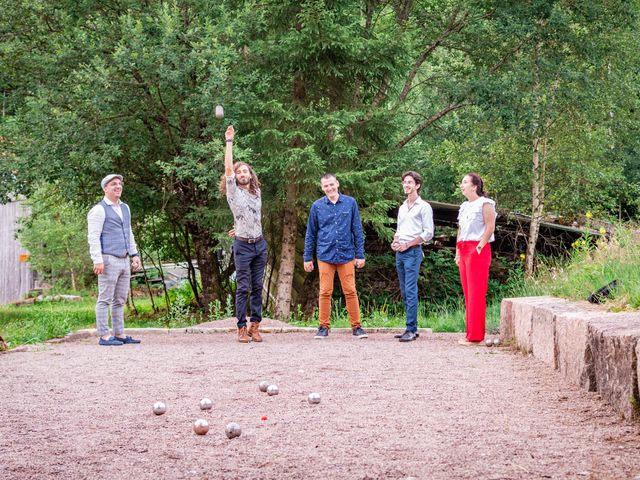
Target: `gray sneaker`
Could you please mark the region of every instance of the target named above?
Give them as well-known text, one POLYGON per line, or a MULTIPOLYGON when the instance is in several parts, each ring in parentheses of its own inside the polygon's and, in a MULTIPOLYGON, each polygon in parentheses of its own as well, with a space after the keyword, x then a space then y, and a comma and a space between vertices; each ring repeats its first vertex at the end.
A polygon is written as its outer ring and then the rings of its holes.
POLYGON ((352 333, 354 337, 362 339, 363 338, 368 338, 368 336, 366 332, 360 327, 358 327, 352 330, 352 333))
POLYGON ((317 339, 324 339, 328 337, 329 329, 324 327, 320 327, 317 332, 314 338, 317 339))

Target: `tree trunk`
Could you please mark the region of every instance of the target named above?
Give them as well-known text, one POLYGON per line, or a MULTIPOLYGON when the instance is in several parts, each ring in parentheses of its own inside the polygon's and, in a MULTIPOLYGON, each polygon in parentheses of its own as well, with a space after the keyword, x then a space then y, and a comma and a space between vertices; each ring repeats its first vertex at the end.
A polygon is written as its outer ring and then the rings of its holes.
POLYGON ((282 244, 280 256, 280 264, 278 272, 277 285, 277 294, 274 314, 277 319, 285 321, 289 321, 291 302, 293 277, 295 266, 296 242, 298 230, 296 202, 298 193, 298 189, 294 182, 290 182, 287 188, 286 202, 284 208, 284 213, 282 235, 282 244))
POLYGON ((213 301, 217 299, 222 301, 224 297, 222 282, 220 276, 220 266, 214 250, 215 246, 211 237, 208 233, 200 230, 191 226, 191 234, 193 239, 202 285, 202 290, 200 298, 200 306, 208 312, 209 306, 213 301))
POLYGON ((527 277, 532 277, 534 270, 534 262, 539 231, 540 223, 542 219, 544 210, 544 201, 545 191, 544 187, 545 173, 545 167, 544 148, 541 155, 541 148, 542 140, 536 136, 533 141, 532 166, 532 209, 526 257, 525 272, 527 277))

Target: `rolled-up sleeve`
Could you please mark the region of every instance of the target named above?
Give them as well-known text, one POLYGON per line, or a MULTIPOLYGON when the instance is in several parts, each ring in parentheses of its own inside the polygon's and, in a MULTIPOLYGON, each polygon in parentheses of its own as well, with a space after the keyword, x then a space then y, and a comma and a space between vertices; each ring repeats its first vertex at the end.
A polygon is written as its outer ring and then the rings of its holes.
POLYGON ((100 239, 105 219, 105 212, 103 206, 99 204, 91 209, 87 215, 88 233, 88 240, 90 256, 94 265, 103 263, 101 242, 100 239))
POLYGON ((422 218, 422 232, 420 235, 424 243, 425 243, 432 239, 434 235, 434 230, 433 213, 432 208, 426 201, 422 208, 421 216, 422 218))

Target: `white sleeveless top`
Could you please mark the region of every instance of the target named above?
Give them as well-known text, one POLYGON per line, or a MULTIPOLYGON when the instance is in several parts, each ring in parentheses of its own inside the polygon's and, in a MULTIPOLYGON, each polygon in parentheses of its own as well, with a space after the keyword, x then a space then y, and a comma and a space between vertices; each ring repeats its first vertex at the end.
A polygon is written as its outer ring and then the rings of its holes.
MULTIPOLYGON (((480 241, 486 229, 486 225, 482 213, 484 204, 489 203, 495 208, 495 201, 482 196, 473 201, 466 201, 461 204, 459 211, 458 218, 459 232, 458 241, 480 241)), ((495 239, 493 233, 488 241, 492 243, 495 239)))

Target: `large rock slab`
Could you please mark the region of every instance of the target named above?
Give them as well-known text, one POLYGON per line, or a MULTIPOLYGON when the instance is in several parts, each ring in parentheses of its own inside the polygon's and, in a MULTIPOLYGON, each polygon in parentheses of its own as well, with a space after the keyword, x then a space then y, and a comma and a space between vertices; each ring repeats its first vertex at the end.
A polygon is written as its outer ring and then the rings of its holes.
POLYGON ((588 330, 589 320, 597 314, 575 310, 560 313, 555 316, 555 323, 557 358, 557 367, 560 372, 568 381, 589 391, 596 391, 596 382, 591 347, 589 341, 588 330))
POLYGON ((501 303, 500 324, 500 339, 503 344, 512 343, 514 339, 514 330, 513 307, 513 299, 503 299, 501 303))
POLYGON ((512 338, 503 338, 504 342, 512 340, 515 347, 526 354, 532 353, 533 349, 533 342, 532 338, 534 309, 539 306, 549 305, 560 300, 556 298, 543 296, 539 297, 527 297, 515 298, 502 300, 511 302, 511 318, 506 318, 504 328, 502 318, 501 319, 501 338, 503 330, 506 332, 512 331, 512 338), (508 324, 511 322, 512 326, 508 324))
POLYGON ((611 404, 625 419, 640 419, 640 313, 608 313, 601 307, 579 302, 571 302, 551 297, 524 297, 504 300, 501 306, 501 337, 526 354, 531 354, 545 363, 557 369, 569 381, 591 391, 598 391, 604 400, 611 404))
POLYGON ((531 351, 534 356, 555 369, 558 367, 558 354, 556 338, 556 316, 572 309, 571 304, 565 300, 552 298, 534 306, 532 314, 531 351))
POLYGON ((589 344, 591 349, 595 374, 596 387, 603 399, 612 405, 627 419, 640 419, 640 398, 638 390, 638 362, 637 349, 640 342, 640 315, 633 313, 607 314, 589 322, 589 344))

